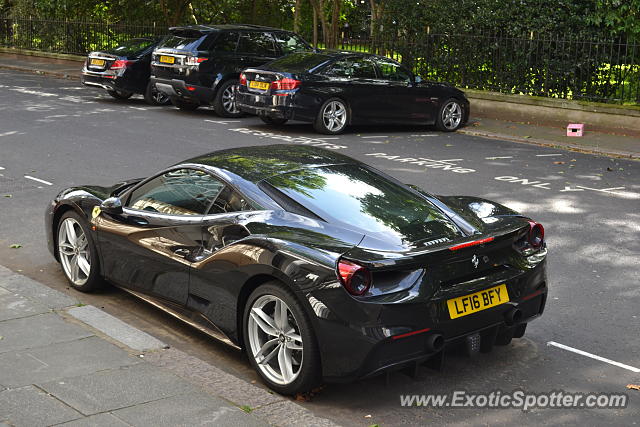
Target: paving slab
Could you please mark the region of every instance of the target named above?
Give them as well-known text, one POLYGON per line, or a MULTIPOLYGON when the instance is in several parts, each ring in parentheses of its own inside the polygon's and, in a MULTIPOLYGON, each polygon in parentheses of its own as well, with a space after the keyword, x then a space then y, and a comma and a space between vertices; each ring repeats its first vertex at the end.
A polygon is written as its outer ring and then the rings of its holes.
POLYGON ((126 423, 110 413, 104 413, 82 418, 77 420, 62 424, 59 426, 72 427, 123 427, 130 426, 130 424, 126 423))
POLYGON ((208 425, 219 427, 234 427, 241 426, 245 427, 262 426, 267 426, 268 424, 218 398, 202 393, 197 394, 181 395, 115 411, 115 415, 130 424, 141 427, 170 426, 185 426, 208 425))
POLYGON ((67 311, 70 315, 76 318, 133 349, 144 352, 145 351, 161 349, 167 347, 165 343, 142 331, 129 325, 109 314, 93 306, 87 305, 88 306, 74 307, 67 311))
POLYGON ((37 385, 85 415, 90 415, 122 408, 187 393, 192 393, 197 389, 185 381, 165 371, 149 364, 144 363, 124 368, 107 370, 96 373, 44 383, 37 385))
POLYGON ((19 294, 22 296, 37 302, 51 309, 57 310, 78 304, 78 300, 60 292, 39 283, 25 276, 14 273, 0 279, 0 287, 19 294))
POLYGON ((31 349, 14 351, 0 354, 0 383, 9 388, 14 388, 30 384, 47 382, 67 377, 78 376, 113 368, 121 367, 141 363, 140 359, 129 355, 125 351, 110 343, 97 337, 94 336, 70 342, 59 343, 31 349))
POLYGON ((337 425, 330 420, 318 417, 308 410, 293 402, 287 400, 261 407, 252 412, 256 416, 267 421, 271 424, 281 427, 296 427, 300 426, 311 427, 337 427, 337 425))
POLYGON ((26 426, 30 427, 45 426, 66 422, 82 417, 81 414, 40 390, 32 386, 28 386, 20 389, 7 390, 0 392, 0 420, 12 426, 26 426))
POLYGON ((50 345, 55 343, 66 342, 88 337, 94 335, 86 329, 66 322, 57 314, 53 313, 47 313, 29 317, 9 320, 0 322, 0 336, 4 337, 0 341, 0 354, 7 352, 50 345))
POLYGON ((50 309, 43 305, 27 299, 15 293, 0 287, 0 321, 32 316, 33 315, 45 313, 50 311, 50 309))

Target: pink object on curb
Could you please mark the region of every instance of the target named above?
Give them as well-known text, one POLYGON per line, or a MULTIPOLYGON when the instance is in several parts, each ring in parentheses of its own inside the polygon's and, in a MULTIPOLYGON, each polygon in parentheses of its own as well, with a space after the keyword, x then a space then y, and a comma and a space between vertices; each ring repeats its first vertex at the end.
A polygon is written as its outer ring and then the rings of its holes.
POLYGON ((567 136, 577 137, 581 137, 583 136, 584 128, 584 124, 568 124, 567 129, 567 136))

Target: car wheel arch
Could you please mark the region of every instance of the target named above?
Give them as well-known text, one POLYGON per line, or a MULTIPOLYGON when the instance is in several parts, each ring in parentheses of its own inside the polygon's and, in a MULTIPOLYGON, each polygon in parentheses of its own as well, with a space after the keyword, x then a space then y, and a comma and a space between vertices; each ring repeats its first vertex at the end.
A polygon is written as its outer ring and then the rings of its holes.
POLYGON ((57 232, 58 227, 60 220, 64 214, 70 211, 74 211, 75 212, 83 217, 85 216, 84 212, 76 205, 72 203, 63 203, 55 211, 53 216, 51 225, 54 248, 54 255, 56 260, 59 261, 58 249, 57 232))

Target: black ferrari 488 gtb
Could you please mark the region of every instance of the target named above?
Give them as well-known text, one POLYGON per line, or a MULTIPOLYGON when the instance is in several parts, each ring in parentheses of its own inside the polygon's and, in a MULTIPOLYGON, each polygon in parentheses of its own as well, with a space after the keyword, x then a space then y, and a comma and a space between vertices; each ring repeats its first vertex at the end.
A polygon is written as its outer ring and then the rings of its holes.
POLYGON ((110 187, 87 186, 65 189, 48 206, 45 219, 49 247, 73 287, 84 292, 94 290, 108 281, 238 348, 244 348, 252 365, 270 388, 284 394, 308 391, 322 381, 345 381, 424 363, 439 365, 447 347, 461 343, 469 352, 488 351, 495 344, 506 344, 525 333, 527 323, 542 314, 547 295, 544 228, 538 223, 495 202, 473 197, 437 196, 401 182, 361 162, 335 152, 307 146, 277 145, 221 150, 182 162, 150 177, 121 182, 110 187))

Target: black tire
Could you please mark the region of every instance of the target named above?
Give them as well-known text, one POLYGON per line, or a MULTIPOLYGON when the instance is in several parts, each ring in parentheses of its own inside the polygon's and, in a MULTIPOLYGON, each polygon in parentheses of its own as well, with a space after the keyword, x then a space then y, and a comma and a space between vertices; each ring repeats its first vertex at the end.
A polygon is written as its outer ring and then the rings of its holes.
POLYGON ((446 132, 453 132, 460 128, 464 123, 465 113, 463 105, 457 98, 449 98, 440 105, 436 119, 436 128, 441 131, 446 132))
POLYGON ((227 80, 217 89, 213 105, 214 110, 219 116, 227 118, 237 118, 243 116, 244 113, 238 109, 236 101, 236 96, 238 81, 234 80, 227 80))
POLYGON ((260 116, 260 119, 265 123, 271 125, 275 125, 280 126, 278 125, 283 125, 288 122, 288 119, 282 118, 274 118, 266 116, 260 116))
POLYGON ((151 81, 147 85, 144 95, 144 99, 147 104, 154 106, 163 105, 167 105, 171 103, 170 97, 164 93, 157 90, 156 86, 151 81))
POLYGON ((188 102, 176 97, 170 97, 170 102, 176 107, 181 110, 186 111, 195 111, 198 107, 199 109, 199 104, 188 102))
POLYGON ((85 218, 82 217, 77 213, 73 211, 67 211, 60 219, 56 225, 55 233, 56 249, 56 254, 61 265, 64 274, 72 287, 83 292, 91 292, 102 288, 106 285, 100 274, 99 258, 97 252, 96 246, 85 218), (86 241, 90 263, 90 271, 86 278, 86 282, 79 284, 74 282, 64 265, 63 259, 64 255, 60 253, 60 230, 64 225, 67 219, 73 220, 82 230, 86 237, 86 241))
POLYGON ((134 93, 120 90, 107 90, 107 93, 114 98, 120 100, 125 100, 131 97, 134 93))
POLYGON ((346 102, 339 98, 330 98, 322 104, 314 123, 314 128, 317 132, 330 135, 334 135, 342 133, 346 128, 350 121, 350 111, 346 102), (334 115, 331 117, 327 117, 327 115, 334 115))
POLYGON ((321 382, 321 369, 320 354, 312 325, 303 307, 291 290, 279 281, 271 281, 260 286, 252 292, 247 301, 243 315, 243 336, 245 348, 250 363, 263 380, 272 390, 284 395, 293 395, 310 391, 318 386, 321 382), (288 384, 278 384, 267 377, 262 371, 253 354, 249 334, 249 317, 254 304, 264 297, 269 298, 274 297, 278 298, 286 304, 298 328, 297 332, 302 339, 302 355, 301 364, 296 378, 288 384))

